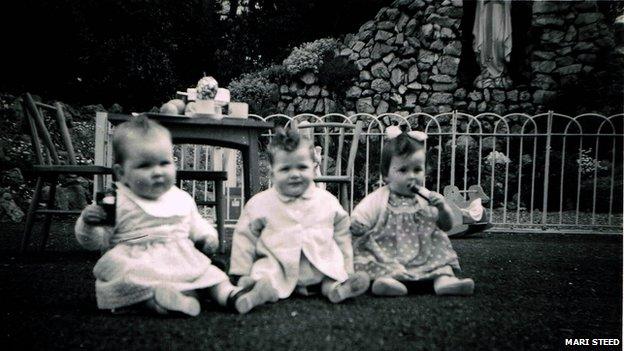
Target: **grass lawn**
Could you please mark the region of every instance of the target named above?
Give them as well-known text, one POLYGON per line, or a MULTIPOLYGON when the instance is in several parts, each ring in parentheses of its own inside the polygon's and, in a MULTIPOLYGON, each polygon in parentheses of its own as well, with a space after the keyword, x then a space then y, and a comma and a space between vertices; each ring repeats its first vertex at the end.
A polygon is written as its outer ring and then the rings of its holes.
POLYGON ((173 317, 167 318, 145 315, 114 316, 97 310, 91 271, 98 257, 96 253, 82 251, 72 238, 73 222, 54 222, 48 250, 42 254, 16 255, 22 226, 3 223, 3 237, 0 258, 0 294, 2 321, 0 345, 12 345, 21 349, 201 349, 205 350, 248 349, 420 350, 507 349, 564 349, 565 338, 622 338, 622 237, 605 235, 503 234, 482 234, 464 239, 452 239, 463 269, 462 276, 475 278, 476 294, 470 297, 437 297, 432 295, 430 286, 419 286, 411 296, 396 298, 376 298, 369 295, 338 305, 332 305, 321 297, 293 298, 260 308, 242 316, 224 311, 210 303, 204 304, 202 313, 196 318, 173 317))

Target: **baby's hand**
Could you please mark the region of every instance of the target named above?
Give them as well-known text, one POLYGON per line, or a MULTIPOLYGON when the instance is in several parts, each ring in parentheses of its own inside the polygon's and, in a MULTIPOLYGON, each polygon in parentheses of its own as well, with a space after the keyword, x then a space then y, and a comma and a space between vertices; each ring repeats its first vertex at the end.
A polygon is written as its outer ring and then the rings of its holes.
POLYGON ((208 238, 204 240, 204 241, 201 249, 203 253, 209 256, 213 255, 217 250, 219 245, 218 240, 210 240, 210 238, 208 238))
POLYGON ((429 197, 429 201, 431 205, 439 209, 441 209, 446 205, 446 201, 444 197, 444 196, 439 193, 434 191, 430 191, 429 197))
POLYGON ((106 213, 104 209, 100 206, 92 204, 85 208, 82 212, 82 217, 84 222, 89 225, 98 225, 106 219, 106 213))
POLYGON ((368 230, 369 228, 362 224, 356 221, 352 221, 350 226, 350 230, 352 235, 357 236, 365 234, 368 230))

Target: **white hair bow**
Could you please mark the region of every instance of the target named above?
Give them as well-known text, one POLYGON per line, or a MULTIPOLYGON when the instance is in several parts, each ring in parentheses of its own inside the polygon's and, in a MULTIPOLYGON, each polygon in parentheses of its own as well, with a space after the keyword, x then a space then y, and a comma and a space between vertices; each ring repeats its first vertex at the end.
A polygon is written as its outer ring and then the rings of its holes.
MULTIPOLYGON (((385 133, 385 138, 388 140, 394 139, 403 133, 399 126, 394 126, 394 125, 386 128, 385 133)), ((428 137, 426 133, 419 131, 410 131, 405 133, 411 138, 421 142, 424 142, 427 138, 428 137)))

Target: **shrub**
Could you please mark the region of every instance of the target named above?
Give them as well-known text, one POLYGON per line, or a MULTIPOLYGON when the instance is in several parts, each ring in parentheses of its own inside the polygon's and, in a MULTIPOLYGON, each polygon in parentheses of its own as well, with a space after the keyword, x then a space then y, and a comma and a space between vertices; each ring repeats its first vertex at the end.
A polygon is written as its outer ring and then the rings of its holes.
POLYGON ((585 176, 588 175, 593 174, 595 170, 602 171, 609 168, 594 158, 592 156, 592 148, 590 148, 586 150, 581 150, 580 154, 576 161, 580 168, 581 174, 585 176))
POLYGON ((250 107, 250 112, 261 115, 265 115, 275 113, 277 108, 277 103, 279 99, 279 86, 269 78, 275 78, 280 75, 281 69, 274 67, 269 68, 255 72, 243 74, 238 78, 230 82, 228 88, 234 100, 248 103, 250 107))
POLYGON ((287 58, 283 62, 283 66, 286 68, 287 72, 294 76, 310 70, 315 73, 319 73, 319 69, 326 59, 334 56, 334 52, 338 47, 338 43, 335 39, 325 38, 311 42, 305 43, 300 46, 295 48, 287 58))
POLYGON ((354 64, 343 57, 338 56, 334 56, 323 61, 319 68, 318 77, 318 82, 334 92, 344 94, 349 87, 353 85, 353 80, 358 77, 359 71, 354 64))

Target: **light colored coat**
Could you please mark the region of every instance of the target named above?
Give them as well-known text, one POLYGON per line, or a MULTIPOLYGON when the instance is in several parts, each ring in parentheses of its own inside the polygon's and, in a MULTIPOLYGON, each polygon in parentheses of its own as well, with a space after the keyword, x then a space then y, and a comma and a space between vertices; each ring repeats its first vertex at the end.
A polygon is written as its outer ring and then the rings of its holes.
POLYGON ((231 256, 230 274, 243 276, 248 275, 255 279, 268 278, 277 291, 280 298, 286 298, 292 293, 298 283, 301 254, 304 254, 311 264, 324 275, 339 282, 344 282, 353 271, 353 254, 349 229, 349 217, 336 198, 328 192, 312 185, 298 198, 288 198, 280 195, 274 187, 252 197, 245 207, 234 232, 231 256))

